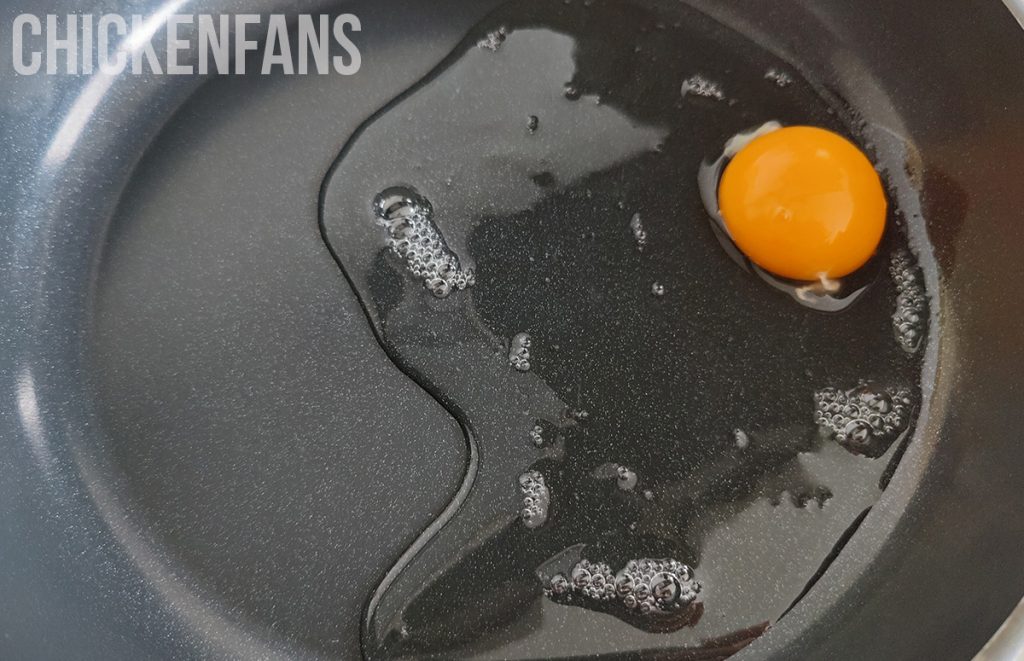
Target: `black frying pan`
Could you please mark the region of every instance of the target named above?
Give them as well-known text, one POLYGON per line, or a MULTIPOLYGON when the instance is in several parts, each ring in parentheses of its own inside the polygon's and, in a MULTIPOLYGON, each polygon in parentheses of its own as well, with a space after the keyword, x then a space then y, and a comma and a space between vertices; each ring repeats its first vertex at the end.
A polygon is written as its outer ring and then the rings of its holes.
MULTIPOLYGON (((352 77, 37 77, 16 78, 4 67, 0 328, 3 396, 0 405, 0 654, 5 658, 357 658, 364 602, 403 546, 445 506, 462 478, 464 446, 457 422, 394 367, 376 341, 318 229, 321 183, 344 144, 366 118, 433 68, 496 3, 447 1, 435 3, 344 3, 362 22, 363 69, 352 77)), ((928 410, 883 496, 795 608, 735 658, 969 658, 982 648, 1024 593, 1022 499, 1015 476, 1024 454, 1019 442, 1020 297, 1014 292, 1024 237, 1020 194, 1024 65, 1021 28, 1003 4, 977 3, 692 3, 717 21, 754 36, 850 103, 862 116, 912 144, 923 214, 937 264, 939 316, 927 374, 928 410)), ((1012 620, 991 658, 1010 658, 1020 646, 1012 620)), ((245 11, 318 12, 322 7, 267 3, 245 11)), ((212 3, 175 9, 182 12, 241 11, 212 3)), ((17 12, 53 10, 21 6, 3 11, 6 26, 17 12)))

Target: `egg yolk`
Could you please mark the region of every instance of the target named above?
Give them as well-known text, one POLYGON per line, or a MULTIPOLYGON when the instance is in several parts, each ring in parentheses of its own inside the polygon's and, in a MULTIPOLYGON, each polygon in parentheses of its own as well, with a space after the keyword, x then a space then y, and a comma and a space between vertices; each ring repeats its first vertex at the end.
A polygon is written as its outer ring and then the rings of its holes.
POLYGON ((725 168, 718 189, 719 207, 726 227, 734 243, 754 263, 772 273, 787 278, 806 281, 845 276, 862 266, 874 253, 883 233, 887 204, 881 181, 868 158, 851 142, 829 130, 805 126, 793 126, 779 129, 755 138, 740 150, 725 168))

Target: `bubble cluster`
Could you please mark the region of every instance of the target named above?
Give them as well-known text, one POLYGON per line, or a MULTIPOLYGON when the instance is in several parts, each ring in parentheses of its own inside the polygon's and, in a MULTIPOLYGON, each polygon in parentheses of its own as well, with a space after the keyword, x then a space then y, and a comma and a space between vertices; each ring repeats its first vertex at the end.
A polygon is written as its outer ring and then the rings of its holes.
POLYGON ((601 562, 592 562, 583 558, 571 569, 570 582, 574 590, 581 595, 591 599, 608 601, 615 596, 615 576, 608 564, 601 562))
POLYGON ((527 128, 530 133, 535 133, 539 126, 539 120, 538 116, 534 115, 530 115, 527 120, 527 128))
POLYGON ((507 28, 502 26, 495 30, 487 33, 485 37, 478 41, 477 46, 484 49, 492 51, 497 51, 500 47, 507 37, 507 28))
POLYGON ((529 371, 531 367, 530 362, 530 347, 532 342, 531 337, 528 333, 522 332, 515 335, 511 341, 508 356, 509 364, 519 371, 524 372, 529 371))
POLYGON ((389 248, 405 261, 411 273, 417 278, 422 279, 426 287, 438 298, 445 298, 454 290, 462 290, 476 283, 473 269, 463 269, 457 256, 448 246, 444 238, 432 220, 432 208, 428 200, 410 188, 396 187, 387 189, 376 196, 374 206, 378 223, 386 229, 389 248))
POLYGON ((638 251, 642 251, 647 244, 647 234, 643 224, 642 219, 639 213, 634 213, 631 218, 629 226, 637 246, 638 251))
POLYGON ((696 599, 701 589, 690 567, 674 559, 646 559, 631 560, 618 573, 613 573, 608 564, 583 559, 574 565, 568 578, 560 572, 550 579, 544 589, 545 595, 557 602, 571 602, 574 597, 581 599, 584 605, 588 602, 606 603, 616 602, 627 610, 647 616, 672 613, 690 606, 696 599))
POLYGON ((569 594, 572 589, 572 587, 567 578, 562 574, 556 574, 550 581, 548 585, 545 589, 545 594, 550 597, 557 598, 569 594))
POLYGON ((807 489, 794 491, 789 494, 791 502, 797 507, 806 508, 811 502, 816 503, 819 509, 823 508, 825 503, 834 496, 833 492, 827 487, 820 485, 811 489, 807 489))
POLYGON ((682 82, 681 91, 682 96, 692 95, 721 101, 726 97, 719 84, 704 77, 698 74, 694 74, 682 82))
POLYGON ((785 72, 771 67, 765 74, 765 79, 772 81, 779 87, 785 87, 792 83, 792 78, 785 72))
POLYGON ((815 393, 815 421, 823 431, 852 453, 872 457, 878 457, 885 453, 896 438, 906 430, 909 424, 912 407, 910 390, 902 387, 889 391, 864 383, 853 389, 844 391, 834 388, 826 388, 815 393))
POLYGON ((529 435, 530 439, 533 445, 539 448, 544 446, 545 440, 543 434, 544 432, 543 425, 537 424, 530 430, 529 435))
POLYGON ((893 254, 890 264, 890 274, 897 289, 896 308, 892 318, 894 331, 897 341, 902 348, 909 353, 916 352, 924 335, 924 326, 927 313, 927 300, 921 272, 908 251, 902 248, 893 254))
POLYGON ((520 515, 525 527, 532 529, 539 528, 547 521, 550 502, 550 493, 542 474, 534 470, 521 474, 518 481, 523 495, 523 505, 520 515))
POLYGON ((630 491, 637 485, 638 477, 635 472, 624 466, 617 466, 616 473, 617 485, 619 489, 630 491))
POLYGON ((581 423, 586 421, 590 415, 587 410, 579 408, 567 408, 564 413, 564 417, 568 420, 581 423))

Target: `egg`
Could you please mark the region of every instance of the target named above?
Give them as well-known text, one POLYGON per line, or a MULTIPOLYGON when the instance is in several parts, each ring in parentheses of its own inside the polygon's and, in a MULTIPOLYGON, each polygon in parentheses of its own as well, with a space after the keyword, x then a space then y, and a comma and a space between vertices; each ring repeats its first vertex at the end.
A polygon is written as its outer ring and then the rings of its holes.
POLYGON ((718 189, 718 202, 723 222, 734 243, 753 263, 778 276, 804 281, 838 278, 856 271, 873 255, 882 237, 886 218, 887 203, 882 183, 871 162, 857 146, 838 134, 821 128, 806 126, 790 126, 771 131, 752 140, 736 153, 723 172, 718 189))

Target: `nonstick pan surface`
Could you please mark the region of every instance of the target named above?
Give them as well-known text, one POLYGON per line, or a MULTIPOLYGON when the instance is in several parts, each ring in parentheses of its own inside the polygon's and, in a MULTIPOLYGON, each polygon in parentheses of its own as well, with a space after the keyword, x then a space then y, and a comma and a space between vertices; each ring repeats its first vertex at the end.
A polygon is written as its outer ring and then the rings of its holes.
MULTIPOLYGON (((430 71, 497 2, 445 0, 433 3, 349 2, 336 7, 297 3, 172 3, 180 13, 349 11, 360 17, 363 69, 354 76, 87 77, 2 75, 0 270, 0 658, 359 658, 360 618, 368 595, 404 544, 446 504, 462 478, 464 450, 457 421, 395 368, 369 330, 361 309, 318 231, 320 186, 343 146, 367 118, 430 71)), ((1020 488, 1024 300, 1017 289, 1024 272, 1024 166, 1024 33, 1011 12, 998 1, 960 3, 694 2, 692 6, 768 45, 847 100, 868 120, 911 144, 929 242, 934 248, 939 321, 926 361, 929 408, 888 489, 803 599, 737 659, 961 659, 979 652, 1024 594, 1024 492, 1020 488)), ((0 11, 7 26, 17 13, 54 11, 22 4, 0 11)), ((156 2, 123 11, 148 14, 162 7, 156 2)))

